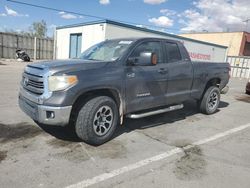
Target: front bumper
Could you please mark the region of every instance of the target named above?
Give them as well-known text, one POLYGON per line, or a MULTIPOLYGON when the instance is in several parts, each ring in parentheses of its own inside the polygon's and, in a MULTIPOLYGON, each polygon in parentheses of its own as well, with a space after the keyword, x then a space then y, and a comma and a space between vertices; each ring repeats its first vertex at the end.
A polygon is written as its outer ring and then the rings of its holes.
POLYGON ((69 122, 72 106, 57 107, 40 105, 33 102, 27 99, 20 94, 19 97, 19 105, 22 110, 23 111, 30 117, 34 120, 42 124, 55 125, 60 126, 64 126, 68 124, 69 122))

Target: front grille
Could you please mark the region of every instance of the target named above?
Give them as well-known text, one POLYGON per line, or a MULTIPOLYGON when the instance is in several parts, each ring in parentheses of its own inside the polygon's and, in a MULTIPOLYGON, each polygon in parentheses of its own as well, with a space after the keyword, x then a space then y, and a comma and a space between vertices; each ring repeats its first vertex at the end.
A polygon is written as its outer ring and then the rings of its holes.
POLYGON ((43 76, 42 76, 27 72, 24 72, 23 74, 22 85, 24 89, 33 94, 38 95, 42 95, 44 92, 44 83, 43 76))

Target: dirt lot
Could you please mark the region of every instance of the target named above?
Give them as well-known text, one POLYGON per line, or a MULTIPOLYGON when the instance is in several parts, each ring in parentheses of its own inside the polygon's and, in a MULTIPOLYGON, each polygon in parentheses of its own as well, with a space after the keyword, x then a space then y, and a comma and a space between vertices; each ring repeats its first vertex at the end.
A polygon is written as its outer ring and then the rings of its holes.
POLYGON ((138 120, 126 119, 124 125, 118 128, 115 138, 102 146, 94 147, 81 142, 72 134, 68 134, 67 130, 59 127, 40 127, 19 110, 17 102, 18 89, 22 70, 25 64, 0 60, 0 78, 1 84, 0 97, 0 187, 84 187, 88 186, 95 187, 190 187, 231 187, 250 188, 250 96, 244 94, 245 80, 231 79, 229 93, 223 96, 217 114, 206 116, 196 111, 196 104, 192 101, 186 102, 185 109, 138 120))

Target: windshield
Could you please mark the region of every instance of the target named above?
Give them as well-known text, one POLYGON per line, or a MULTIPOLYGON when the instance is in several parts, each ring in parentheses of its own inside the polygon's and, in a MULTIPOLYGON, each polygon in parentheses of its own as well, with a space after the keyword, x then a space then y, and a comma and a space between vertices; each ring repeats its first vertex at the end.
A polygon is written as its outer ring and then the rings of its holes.
POLYGON ((81 54, 80 59, 88 60, 105 61, 113 61, 118 59, 127 49, 131 44, 134 41, 130 40, 108 40, 103 42, 102 42, 95 45, 91 47, 85 51, 81 54))

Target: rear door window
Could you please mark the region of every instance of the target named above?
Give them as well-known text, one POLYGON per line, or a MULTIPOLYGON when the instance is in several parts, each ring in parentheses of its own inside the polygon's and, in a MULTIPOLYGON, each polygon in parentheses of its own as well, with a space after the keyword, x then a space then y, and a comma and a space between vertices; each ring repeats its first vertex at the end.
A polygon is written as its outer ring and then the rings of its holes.
POLYGON ((175 43, 167 43, 169 42, 165 43, 166 49, 167 50, 168 62, 171 63, 177 62, 182 60, 182 59, 178 45, 175 43))

